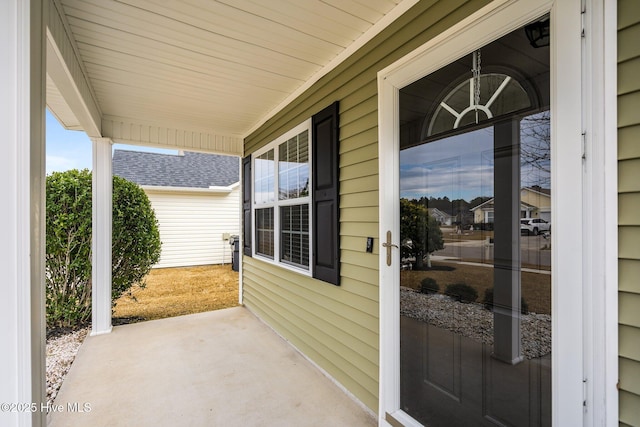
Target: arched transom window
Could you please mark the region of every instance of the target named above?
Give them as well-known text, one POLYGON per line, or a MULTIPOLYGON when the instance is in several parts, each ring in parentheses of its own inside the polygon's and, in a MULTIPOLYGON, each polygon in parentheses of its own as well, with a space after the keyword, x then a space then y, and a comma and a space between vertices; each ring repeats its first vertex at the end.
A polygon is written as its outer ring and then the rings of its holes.
POLYGON ((534 104, 526 90, 514 77, 501 73, 480 73, 480 52, 474 52, 473 59, 472 77, 458 84, 444 96, 431 117, 425 124, 426 129, 423 128, 423 139, 446 132, 518 111, 531 108, 534 104))

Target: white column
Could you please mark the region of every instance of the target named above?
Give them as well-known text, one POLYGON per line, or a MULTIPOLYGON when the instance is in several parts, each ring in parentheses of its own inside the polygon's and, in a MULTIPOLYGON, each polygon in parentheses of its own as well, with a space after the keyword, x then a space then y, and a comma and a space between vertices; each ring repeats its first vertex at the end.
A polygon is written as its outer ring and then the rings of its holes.
POLYGON ((112 140, 107 138, 92 138, 93 148, 92 197, 92 330, 91 335, 110 333, 112 328, 111 296, 112 286, 112 140))
MULTIPOLYGON (((244 236, 244 211, 243 207, 245 186, 244 185, 244 179, 252 179, 249 177, 246 178, 242 175, 244 174, 243 165, 243 158, 241 155, 238 159, 239 176, 240 180, 239 190, 238 205, 239 218, 238 225, 238 236, 240 247, 238 255, 239 283, 239 305, 243 305, 243 256, 244 252, 243 248, 244 236)), ((234 250, 234 246, 232 246, 232 251, 234 250)))
POLYGON ((45 203, 44 198, 45 158, 44 127, 45 96, 44 3, 40 0, 25 1, 17 0, 1 0, 0 5, 0 77, 0 127, 3 133, 2 152, 0 159, 0 222, 2 229, 0 236, 0 294, 0 404, 34 403, 34 412, 3 407, 0 411, 0 425, 23 426, 45 426, 47 416, 40 410, 45 394, 44 372, 45 338, 44 313, 44 229, 45 203))

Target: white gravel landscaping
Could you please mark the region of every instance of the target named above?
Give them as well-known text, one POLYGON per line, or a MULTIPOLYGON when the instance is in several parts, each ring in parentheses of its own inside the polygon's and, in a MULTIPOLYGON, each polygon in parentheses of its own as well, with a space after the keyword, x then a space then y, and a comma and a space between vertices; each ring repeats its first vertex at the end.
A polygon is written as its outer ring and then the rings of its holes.
POLYGON ((85 328, 75 331, 71 331, 67 333, 53 336, 47 339, 46 346, 46 372, 47 394, 47 403, 51 405, 54 401, 67 373, 69 370, 78 350, 91 328, 85 328))
MULTIPOLYGON (((493 345, 493 312, 486 309, 480 303, 461 303, 441 294, 424 294, 409 288, 401 287, 400 302, 400 315, 416 319, 489 345, 493 345)), ((530 313, 521 315, 522 350, 525 357, 529 359, 540 357, 551 352, 551 315, 530 313)))

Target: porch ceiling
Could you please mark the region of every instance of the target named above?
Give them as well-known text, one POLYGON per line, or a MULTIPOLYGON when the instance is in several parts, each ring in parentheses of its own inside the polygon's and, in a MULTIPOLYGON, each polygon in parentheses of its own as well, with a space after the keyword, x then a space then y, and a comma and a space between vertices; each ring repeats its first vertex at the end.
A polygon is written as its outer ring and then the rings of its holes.
MULTIPOLYGON (((141 127, 156 126, 206 134, 214 138, 241 139, 265 121, 289 99, 315 81, 414 4, 417 0, 185 0, 181 1, 155 0, 50 0, 62 24, 74 57, 87 84, 91 99, 87 103, 95 102, 100 118, 101 135, 131 140, 144 139, 136 133, 141 127), (128 136, 121 127, 139 129, 128 136)), ((51 98, 47 104, 58 117, 68 116, 69 112, 51 98)), ((61 58, 69 53, 58 48, 61 58)), ((49 86, 57 84, 49 79, 49 86)), ((177 138, 173 143, 181 146, 177 138)))

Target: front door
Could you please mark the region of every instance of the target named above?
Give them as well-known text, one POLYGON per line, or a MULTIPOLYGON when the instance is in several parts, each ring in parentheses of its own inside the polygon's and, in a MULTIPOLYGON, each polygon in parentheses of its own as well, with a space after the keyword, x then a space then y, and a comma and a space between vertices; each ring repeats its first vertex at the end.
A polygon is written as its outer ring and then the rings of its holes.
MULTIPOLYGON (((401 261, 400 282, 400 408, 422 424, 432 426, 505 425, 510 426, 551 426, 551 231, 535 232, 521 217, 539 219, 541 211, 550 210, 551 170, 549 92, 549 43, 534 47, 526 38, 527 25, 516 30, 400 90, 400 154, 399 236, 401 261)), ((544 27, 550 23, 547 15, 530 25, 544 27)))
MULTIPOLYGON (((381 104, 387 99, 396 107, 388 113, 394 125, 381 124, 381 143, 393 139, 392 166, 381 166, 381 234, 384 248, 381 260, 381 382, 381 420, 392 425, 461 426, 549 426, 561 419, 579 421, 579 407, 558 407, 563 398, 576 404, 580 397, 581 348, 564 346, 552 330, 579 344, 579 330, 574 328, 572 337, 566 333, 580 315, 579 254, 557 254, 567 231, 553 221, 567 216, 566 204, 553 205, 556 181, 564 188, 576 175, 558 176, 558 164, 576 163, 556 154, 561 151, 554 144, 574 144, 576 140, 558 141, 552 131, 558 115, 570 117, 570 111, 556 109, 559 88, 553 95, 552 48, 553 12, 535 15, 486 44, 476 45, 458 57, 405 84, 384 83, 381 104), (570 381, 568 395, 560 396, 560 378, 570 381), (393 209, 383 206, 385 195, 394 194, 393 209), (573 269, 576 281, 557 283, 573 269), (557 264, 558 259, 566 259, 574 264, 557 264), (384 177, 391 177, 388 189, 384 185, 384 177), (569 296, 567 286, 578 292, 569 296)), ((434 48, 433 62, 448 55, 434 48)))

